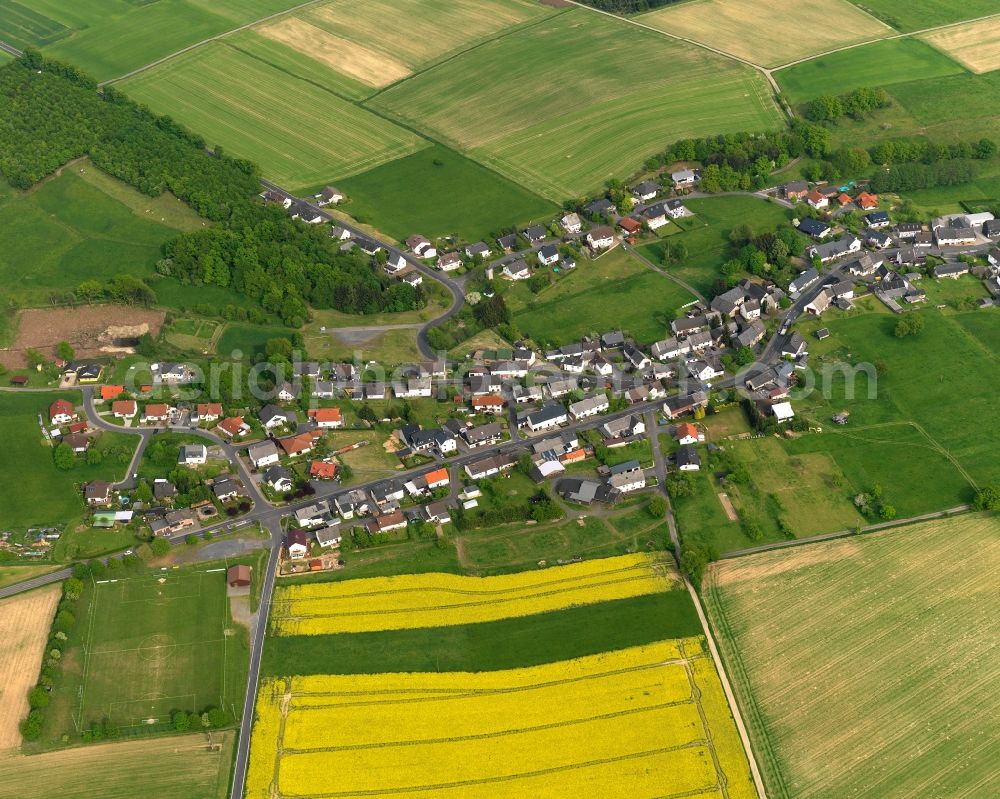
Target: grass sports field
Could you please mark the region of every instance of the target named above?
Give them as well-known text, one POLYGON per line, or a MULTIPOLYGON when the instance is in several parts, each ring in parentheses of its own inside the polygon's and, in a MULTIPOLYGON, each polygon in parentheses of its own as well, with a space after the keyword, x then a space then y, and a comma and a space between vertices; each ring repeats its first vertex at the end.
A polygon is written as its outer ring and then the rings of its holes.
POLYGON ((299 0, 160 0, 151 3, 140 0, 76 0, 72 4, 54 0, 0 0, 0 38, 19 47, 30 46, 43 48, 47 55, 72 63, 101 80, 114 78, 210 37, 299 4, 299 0))
POLYGON ((905 3, 898 0, 852 0, 856 5, 901 31, 907 32, 954 23, 958 21, 976 18, 996 13, 998 9, 994 0, 909 0, 905 3))
POLYGON ((629 173, 643 159, 677 138, 704 134, 780 127, 781 118, 762 76, 747 67, 621 21, 582 9, 572 9, 477 47, 384 90, 367 103, 466 152, 537 193, 557 201, 594 189, 610 176, 629 173))
MULTIPOLYGON (((0 435, 6 443, 6 457, 0 459, 0 484, 19 487, 17 491, 4 491, 2 510, 3 529, 24 528, 34 525, 62 524, 84 512, 84 503, 78 484, 97 479, 122 480, 126 466, 110 456, 98 465, 88 465, 80 458, 73 470, 64 471, 54 466, 52 449, 45 443, 38 426, 37 416, 40 412, 46 419, 48 405, 57 398, 64 398, 79 406, 83 403, 79 392, 20 394, 7 392, 0 395, 0 435)), ((102 451, 124 446, 128 448, 130 455, 138 441, 137 436, 120 433, 103 432, 95 446, 102 451)))
POLYGON ((626 330, 640 343, 649 343, 666 337, 670 322, 680 307, 694 301, 695 297, 683 287, 651 269, 619 247, 595 260, 580 259, 577 268, 537 294, 533 294, 523 285, 511 285, 503 294, 514 315, 514 322, 524 333, 541 345, 560 344, 579 339, 582 335, 614 327, 626 330))
POLYGON ((1000 69, 1000 16, 985 20, 952 27, 926 35, 922 38, 967 67, 973 72, 978 73, 1000 69))
POLYGON ((674 6, 667 6, 639 17, 641 22, 664 31, 700 42, 762 66, 774 66, 840 47, 875 39, 895 31, 845 0, 773 0, 764 4, 753 0, 697 0, 674 6), (806 37, 799 33, 805 30, 811 32, 806 37))
POLYGON ((667 797, 678 795, 754 797, 747 766, 714 669, 698 638, 678 640, 541 666, 499 672, 317 676, 268 681, 261 687, 251 748, 248 798, 257 799, 279 795, 311 796, 334 792, 398 796, 430 791, 437 797, 556 796, 576 795, 599 788, 602 796, 667 797))
POLYGON ((468 241, 486 239, 500 225, 516 224, 522 226, 550 218, 558 209, 554 204, 523 188, 512 181, 445 147, 432 146, 360 174, 338 181, 338 186, 348 197, 340 208, 359 221, 371 223, 400 242, 415 232, 434 238, 445 235, 456 235, 468 241))
POLYGON ((139 211, 139 195, 105 175, 83 177, 76 172, 80 167, 92 173, 94 168, 85 163, 79 167, 72 167, 28 193, 17 192, 0 183, 0 212, 5 222, 0 228, 0 276, 6 292, 26 304, 45 304, 51 292, 72 290, 84 281, 93 279, 103 282, 118 274, 126 273, 146 277, 152 274, 163 242, 176 235, 176 225, 193 226, 195 215, 174 210, 168 218, 166 209, 159 217, 170 220, 171 226, 154 220, 159 200, 147 201, 146 209, 139 211))
POLYGON ((212 741, 221 747, 209 750, 203 733, 170 738, 169 742, 159 739, 93 745, 29 756, 0 757, 0 781, 11 796, 30 797, 34 799, 90 799, 97 784, 104 799, 135 799, 137 793, 157 799, 224 799, 228 796, 229 778, 235 743, 235 733, 213 731, 212 741))
POLYGON ((995 566, 1000 553, 1000 525, 994 517, 965 516, 857 538, 768 553, 712 565, 706 580, 707 608, 754 741, 754 747, 773 799, 839 799, 846 796, 911 797, 989 796, 996 792, 996 765, 992 741, 1000 708, 1000 695, 993 689, 1000 674, 994 653, 997 636, 995 566))
POLYGON ((405 156, 427 145, 424 139, 341 98, 310 81, 302 80, 218 41, 184 55, 122 83, 121 88, 134 99, 174 118, 234 154, 257 161, 272 180, 294 189, 361 172, 389 160, 405 156))
POLYGON ((53 697, 49 731, 58 735, 108 717, 122 728, 168 722, 172 711, 201 712, 208 707, 222 707, 238 718, 245 684, 248 653, 247 631, 230 619, 224 571, 206 572, 203 567, 128 576, 87 586, 79 621, 64 659, 64 678, 53 697))
POLYGON ((282 635, 320 635, 434 627, 492 621, 547 612, 581 605, 628 598, 663 591, 677 579, 662 558, 639 554, 589 561, 554 568, 486 578, 466 577, 444 574, 427 574, 279 587, 273 603, 273 629, 282 635))
POLYGON ((963 67, 938 50, 918 39, 905 38, 884 41, 820 57, 774 72, 774 76, 786 97, 794 105, 804 103, 820 95, 846 93, 857 88, 874 85, 886 86, 909 81, 936 79, 965 72, 963 67))

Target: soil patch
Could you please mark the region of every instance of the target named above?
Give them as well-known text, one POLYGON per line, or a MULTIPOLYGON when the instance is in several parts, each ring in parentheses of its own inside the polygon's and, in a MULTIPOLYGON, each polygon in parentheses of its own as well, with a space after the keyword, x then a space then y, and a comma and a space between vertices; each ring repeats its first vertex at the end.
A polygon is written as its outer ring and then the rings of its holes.
POLYGON ((738 521, 738 515, 729 496, 724 491, 718 494, 719 500, 723 507, 729 520, 732 521, 738 521))
POLYGON ((0 350, 0 363, 10 368, 23 368, 26 364, 24 354, 27 349, 35 349, 50 357, 55 357, 55 347, 63 340, 72 345, 78 357, 90 357, 112 353, 130 353, 134 350, 128 343, 145 333, 150 333, 154 338, 158 335, 165 317, 165 311, 110 305, 51 309, 29 309, 20 313, 17 322, 17 331, 11 348, 0 350))

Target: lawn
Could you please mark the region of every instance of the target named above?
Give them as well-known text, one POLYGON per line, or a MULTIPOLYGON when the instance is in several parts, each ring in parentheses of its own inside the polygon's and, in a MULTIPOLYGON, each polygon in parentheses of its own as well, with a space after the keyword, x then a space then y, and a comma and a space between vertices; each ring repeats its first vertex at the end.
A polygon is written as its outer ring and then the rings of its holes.
POLYGON ((974 487, 1000 483, 1000 454, 979 432, 1000 423, 1000 412, 993 401, 994 388, 991 376, 999 359, 993 346, 1000 320, 985 310, 959 313, 928 308, 920 311, 926 326, 919 336, 901 339, 893 334, 896 318, 884 313, 870 313, 829 321, 831 335, 812 362, 817 371, 839 362, 882 364, 882 375, 878 375, 876 397, 869 400, 864 377, 858 381, 855 399, 846 397, 844 380, 834 376, 826 390, 812 393, 801 410, 824 425, 824 433, 786 443, 790 452, 825 450, 840 464, 852 486, 862 490, 880 481, 901 516, 948 507, 969 501, 974 487), (842 429, 828 423, 831 415, 842 410, 851 411, 850 423, 842 429), (975 363, 978 367, 953 376, 954 363, 975 363), (955 402, 956 388, 961 392, 961 402, 955 402))
POLYGON ((488 238, 501 225, 526 225, 549 219, 558 211, 558 207, 491 170, 445 147, 437 145, 338 182, 338 186, 348 198, 340 207, 360 222, 373 224, 399 241, 416 232, 432 238, 450 235, 469 241, 488 238))
POLYGON ((203 567, 160 572, 154 571, 86 585, 78 620, 63 660, 64 677, 54 690, 47 721, 46 740, 87 726, 107 716, 122 728, 169 723, 171 711, 201 712, 210 707, 219 707, 238 715, 244 693, 248 656, 248 635, 245 628, 231 622, 224 571, 209 572, 203 567))
POLYGON ((9 40, 6 34, 12 30, 24 45, 42 46, 47 55, 76 65, 100 80, 115 78, 207 38, 296 5, 298 0, 157 0, 151 3, 140 0, 78 0, 70 4, 58 0, 5 0, 1 6, 4 10, 0 24, 0 38, 9 40), (35 13, 26 26, 25 6, 35 13), (7 19, 8 8, 15 14, 9 31, 7 19))
POLYGON ((294 331, 288 328, 263 326, 239 323, 228 323, 224 331, 217 341, 216 350, 224 359, 234 358, 237 351, 241 353, 241 358, 252 362, 256 354, 264 352, 267 341, 274 338, 290 338, 294 331))
MULTIPOLYGON (((708 296, 712 296, 714 283, 721 276, 720 267, 728 259, 731 246, 729 235, 733 228, 741 224, 748 224, 755 233, 769 232, 788 222, 785 208, 753 197, 733 196, 686 200, 685 205, 696 214, 690 229, 673 235, 669 238, 670 243, 683 242, 689 254, 682 263, 663 266, 668 272, 691 285, 708 296)), ((664 241, 655 241, 639 247, 639 251, 655 264, 663 265, 664 241)))
POLYGON ((0 192, 0 212, 5 222, 0 228, 0 277, 7 292, 25 304, 46 304, 51 292, 67 292, 88 280, 105 281, 119 274, 130 274, 145 278, 153 274, 156 262, 161 256, 161 244, 176 235, 175 229, 152 219, 121 200, 123 193, 135 200, 135 194, 104 174, 93 183, 77 174, 76 169, 69 169, 27 193, 8 190, 0 192), (105 192, 108 182, 116 187, 109 193, 105 192))
POLYGON ((1000 709, 1000 699, 993 688, 1000 674, 994 651, 996 639, 995 565, 1000 554, 1000 527, 994 517, 963 516, 871 535, 725 561, 709 568, 705 589, 707 611, 749 729, 770 796, 779 799, 877 796, 881 798, 987 796, 996 780, 995 756, 989 745, 1000 709))
POLYGON ((492 622, 412 630, 320 636, 270 637, 264 650, 262 666, 263 676, 368 673, 416 671, 487 671, 547 663, 676 637, 700 635, 701 627, 687 591, 680 589, 634 598, 577 607, 566 610, 492 622))
MULTIPOLYGON (((65 398, 79 407, 83 403, 79 392, 33 393, 0 393, 0 432, 6 444, 6 455, 0 462, 0 485, 18 486, 18 490, 4 490, 0 518, 5 529, 26 527, 34 525, 60 525, 83 512, 84 506, 80 485, 95 479, 120 480, 124 475, 125 465, 109 455, 100 465, 88 465, 81 459, 77 460, 75 468, 67 471, 57 469, 54 464, 52 450, 41 436, 37 420, 39 412, 47 422, 47 408, 56 398, 65 398)), ((107 432, 102 434, 94 446, 103 452, 113 449, 126 448, 130 458, 138 439, 135 435, 107 432)))
POLYGON ((305 335, 305 346, 310 357, 331 361, 364 362, 373 361, 384 367, 390 367, 425 360, 417 345, 417 331, 411 327, 380 332, 340 332, 333 330, 323 333, 309 334, 305 335))
POLYGON ((763 4, 754 0, 697 0, 673 6, 667 6, 640 16, 641 22, 669 33, 695 40, 754 63, 772 67, 819 53, 892 34, 893 30, 844 0, 775 0, 763 4), (810 36, 799 35, 802 30, 810 30, 810 36))
POLYGON ((668 337, 669 323, 676 315, 679 308, 695 299, 685 288, 652 270, 619 247, 595 260, 580 259, 575 270, 538 294, 522 294, 524 304, 519 308, 515 299, 514 323, 527 335, 543 346, 566 343, 591 332, 605 332, 612 329, 624 329, 642 344, 668 337))
POLYGON ((30 796, 34 799, 85 799, 93 795, 92 786, 99 785, 103 799, 134 799, 137 792, 158 799, 227 799, 236 737, 234 733, 213 731, 212 739, 219 749, 207 747, 203 733, 174 737, 166 747, 162 740, 142 740, 81 747, 29 756, 12 755, 0 757, 0 781, 11 796, 30 796))
POLYGON ((611 176, 623 177, 668 143, 689 136, 780 127, 782 120, 763 77, 748 67, 616 19, 581 9, 572 9, 468 51, 385 89, 365 103, 393 116, 472 156, 531 190, 556 202, 596 189, 611 176))
POLYGON ((257 162, 268 177, 293 190, 360 173, 384 162, 410 154, 428 144, 423 138, 359 107, 314 83, 297 77, 218 41, 179 57, 122 83, 120 87, 132 98, 170 116, 206 137, 212 145, 221 145, 232 154, 257 162))
POLYGON ((890 86, 897 83, 944 77, 964 73, 964 68, 938 50, 918 39, 905 38, 884 41, 820 57, 775 72, 774 76, 787 99, 794 105, 804 103, 820 95, 846 93, 856 88, 870 86, 890 86))
POLYGON ((998 8, 993 0, 909 0, 905 3, 898 0, 852 0, 856 5, 901 31, 907 32, 939 26, 996 13, 998 8))

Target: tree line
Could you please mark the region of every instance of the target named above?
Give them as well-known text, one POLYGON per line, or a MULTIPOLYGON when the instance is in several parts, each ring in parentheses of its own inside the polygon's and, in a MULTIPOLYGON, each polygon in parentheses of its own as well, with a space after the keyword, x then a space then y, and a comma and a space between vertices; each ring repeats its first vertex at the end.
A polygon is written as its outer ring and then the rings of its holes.
MULTIPOLYGON (((416 309, 425 303, 422 289, 390 282, 366 256, 344 254, 326 232, 290 219, 282 209, 264 207, 259 200, 259 171, 252 162, 206 151, 206 141, 165 116, 158 116, 110 86, 99 91, 95 81, 74 67, 43 58, 37 51, 27 50, 22 58, 0 68, 0 173, 15 188, 27 189, 75 157, 88 156, 99 168, 151 197, 170 191, 217 226, 181 235, 167 244, 158 270, 187 284, 227 286, 260 302, 263 308, 294 327, 308 319, 307 305, 359 313, 416 309)), ((105 295, 122 294, 133 302, 148 303, 156 299, 141 286, 114 285, 99 288, 105 295)), ((99 289, 91 284, 85 288, 96 295, 99 289)))

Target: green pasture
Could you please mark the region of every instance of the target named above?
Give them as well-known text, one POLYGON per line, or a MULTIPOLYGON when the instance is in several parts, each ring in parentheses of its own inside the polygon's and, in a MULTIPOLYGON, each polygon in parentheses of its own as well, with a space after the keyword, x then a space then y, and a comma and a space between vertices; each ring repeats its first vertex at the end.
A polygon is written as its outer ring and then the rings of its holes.
POLYGON ((910 32, 976 18, 996 13, 998 9, 993 0, 908 0, 904 2, 897 0, 852 0, 856 5, 900 31, 910 32))

